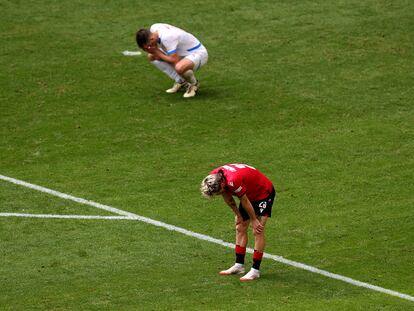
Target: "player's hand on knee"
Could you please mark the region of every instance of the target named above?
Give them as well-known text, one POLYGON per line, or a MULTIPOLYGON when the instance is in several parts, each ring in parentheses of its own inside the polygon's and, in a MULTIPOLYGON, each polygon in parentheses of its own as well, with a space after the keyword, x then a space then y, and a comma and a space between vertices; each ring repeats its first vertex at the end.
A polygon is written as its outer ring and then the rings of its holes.
POLYGON ((254 222, 253 220, 252 227, 253 225, 253 230, 254 234, 260 234, 264 231, 264 227, 257 218, 254 222))

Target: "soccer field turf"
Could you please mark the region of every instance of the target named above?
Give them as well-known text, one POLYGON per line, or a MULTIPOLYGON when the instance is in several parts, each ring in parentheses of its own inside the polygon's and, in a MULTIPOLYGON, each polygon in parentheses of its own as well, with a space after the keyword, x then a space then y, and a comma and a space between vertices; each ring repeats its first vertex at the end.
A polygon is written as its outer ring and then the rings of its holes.
MULTIPOLYGON (((174 2, 124 1, 0 1, 1 17, 0 100, 0 174, 106 205, 229 242, 234 242, 233 215, 219 197, 211 201, 200 198, 199 182, 212 169, 224 163, 248 163, 258 168, 274 182, 278 193, 273 214, 266 227, 266 252, 377 286, 414 296, 414 103, 414 4, 410 1, 232 1, 174 2), (171 23, 194 33, 209 50, 209 62, 197 75, 202 85, 198 96, 190 100, 163 92, 173 84, 142 57, 125 57, 120 52, 135 49, 134 36, 136 29, 157 22, 171 23)), ((414 302, 366 289, 266 259, 262 263, 262 277, 255 282, 241 283, 237 277, 221 277, 216 273, 232 264, 235 255, 231 249, 137 221, 125 219, 98 219, 0 217, 0 310, 414 310, 414 302)), ((108 212, 0 180, 0 213, 117 216, 108 212)))

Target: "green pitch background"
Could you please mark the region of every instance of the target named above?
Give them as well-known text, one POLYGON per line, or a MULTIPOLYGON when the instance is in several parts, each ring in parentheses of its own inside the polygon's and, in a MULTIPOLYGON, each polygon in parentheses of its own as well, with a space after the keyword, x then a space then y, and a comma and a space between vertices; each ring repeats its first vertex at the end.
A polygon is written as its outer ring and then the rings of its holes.
MULTIPOLYGON (((12 1, 0 0, 0 138, 0 173, 228 241, 233 242, 233 215, 220 199, 204 201, 198 191, 200 181, 212 168, 225 163, 246 163, 255 166, 273 180, 279 193, 272 218, 267 224, 267 252, 399 292, 414 295, 414 156, 414 5, 412 1, 235 1, 12 1), (210 55, 209 62, 197 75, 202 85, 198 97, 188 100, 164 92, 172 83, 142 57, 123 57, 122 50, 135 50, 134 35, 138 28, 165 21, 191 31, 207 46, 210 55)), ((232 263, 234 251, 138 222, 122 220, 30 219, 0 217, 0 305, 2 310, 402 310, 414 309, 413 303, 306 272, 265 259, 262 264, 262 277, 258 282, 242 283, 236 277, 222 278, 216 273, 232 263)), ((0 212, 53 214, 106 215, 110 213, 66 201, 0 181, 0 212)))

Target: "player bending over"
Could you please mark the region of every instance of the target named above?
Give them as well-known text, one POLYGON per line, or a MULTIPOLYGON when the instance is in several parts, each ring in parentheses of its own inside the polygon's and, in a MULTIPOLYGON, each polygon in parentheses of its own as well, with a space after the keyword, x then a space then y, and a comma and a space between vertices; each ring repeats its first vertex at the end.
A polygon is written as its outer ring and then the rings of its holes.
POLYGON ((243 274, 245 272, 244 263, 248 238, 247 230, 251 222, 255 240, 252 269, 246 274, 239 279, 243 281, 256 279, 260 277, 260 272, 259 270, 265 246, 265 227, 267 219, 271 216, 272 207, 276 194, 275 190, 271 181, 264 175, 253 167, 243 164, 227 164, 213 170, 208 176, 204 178, 201 184, 201 192, 204 196, 209 198, 215 195, 222 195, 225 202, 233 211, 235 215, 236 239, 236 261, 234 265, 228 269, 220 272, 221 275, 243 274), (237 196, 240 200, 238 209, 233 196, 237 196))
POLYGON ((173 87, 165 91, 168 93, 177 93, 182 87, 186 87, 186 91, 183 97, 187 98, 195 96, 199 88, 199 83, 194 74, 194 70, 195 72, 208 62, 208 54, 206 49, 196 37, 189 33, 172 25, 161 23, 151 25, 150 29, 140 29, 136 34, 136 41, 139 47, 148 53, 148 57, 149 61, 168 76, 175 81, 173 87))

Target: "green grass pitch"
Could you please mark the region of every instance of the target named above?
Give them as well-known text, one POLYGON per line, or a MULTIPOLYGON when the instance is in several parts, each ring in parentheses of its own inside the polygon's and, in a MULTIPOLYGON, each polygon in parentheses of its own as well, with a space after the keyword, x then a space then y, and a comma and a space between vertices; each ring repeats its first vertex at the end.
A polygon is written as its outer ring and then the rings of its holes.
MULTIPOLYGON (((0 174, 111 206, 230 242, 234 240, 233 215, 220 198, 205 201, 199 194, 199 182, 213 168, 224 163, 248 163, 258 168, 274 182, 279 195, 267 227, 267 252, 348 277, 414 296, 414 2, 406 0, 262 1, 96 1, 0 1, 0 174), (120 52, 135 49, 134 31, 157 22, 171 23, 194 33, 209 50, 209 62, 197 75, 202 85, 198 96, 190 100, 163 92, 173 84, 142 57, 125 57, 120 52)), ((266 259, 262 263, 262 279, 242 284, 237 277, 220 277, 217 272, 233 263, 233 250, 136 221, 93 219, 51 219, 0 217, 0 309, 6 311, 57 310, 414 310, 413 302, 344 283, 266 259)), ((108 212, 0 181, 0 213, 14 213, 109 216, 108 212)))

